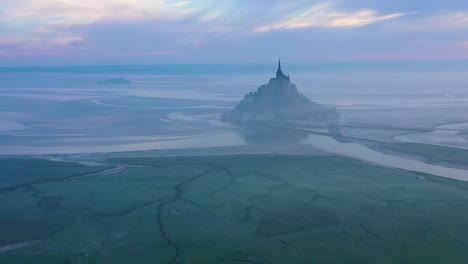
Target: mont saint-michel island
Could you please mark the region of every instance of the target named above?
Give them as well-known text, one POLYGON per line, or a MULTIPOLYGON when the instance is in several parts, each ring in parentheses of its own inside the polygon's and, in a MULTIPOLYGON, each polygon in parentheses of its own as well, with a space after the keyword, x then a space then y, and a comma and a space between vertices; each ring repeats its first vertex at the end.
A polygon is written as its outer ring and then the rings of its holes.
POLYGON ((0 14, 0 264, 468 264, 468 0, 406 1, 334 0, 310 1, 212 0, 2 0, 0 14))
POLYGON ((244 96, 243 100, 231 111, 224 114, 221 118, 223 121, 227 121, 235 123, 281 122, 310 124, 317 125, 334 125, 338 123, 339 119, 339 115, 335 108, 319 104, 312 101, 300 92, 295 84, 291 82, 290 76, 283 73, 281 66, 281 61, 279 61, 275 79, 271 78, 268 84, 262 85, 255 91, 244 96))

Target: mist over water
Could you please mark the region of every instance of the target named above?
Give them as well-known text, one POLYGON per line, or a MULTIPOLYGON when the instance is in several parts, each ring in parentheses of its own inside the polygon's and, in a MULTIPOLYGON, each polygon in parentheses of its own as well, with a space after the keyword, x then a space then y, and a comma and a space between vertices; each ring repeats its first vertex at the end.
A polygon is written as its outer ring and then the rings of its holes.
POLYGON ((284 63, 283 69, 303 94, 315 102, 336 108, 340 117, 339 124, 324 125, 296 122, 265 122, 236 124, 220 121, 223 114, 232 109, 248 94, 274 77, 275 67, 260 65, 231 65, 109 66, 38 68, 0 68, 0 162, 3 170, 0 174, 0 235, 0 259, 7 263, 140 263, 308 263, 321 257, 324 263, 366 262, 370 259, 403 263, 407 260, 455 259, 463 262, 466 257, 466 210, 468 174, 468 91, 468 76, 456 66, 449 68, 379 66, 339 65, 316 68, 284 63), (420 247, 415 250, 407 244, 420 247))
MULTIPOLYGON (((0 88, 0 154, 42 155, 55 154, 76 154, 173 149, 182 149, 254 145, 256 140, 265 137, 244 133, 230 124, 219 121, 221 115, 236 105, 243 96, 269 80, 273 75, 273 65, 247 64, 240 65, 93 66, 65 67, 0 68, 2 82, 0 88), (117 84, 99 85, 102 81, 124 77, 130 84, 117 84)), ((298 86, 301 92, 316 102, 336 107, 341 115, 341 132, 346 136, 397 143, 403 135, 410 134, 406 139, 444 145, 445 141, 456 147, 464 147, 468 143, 463 135, 464 127, 452 131, 452 138, 445 133, 443 139, 432 133, 430 138, 425 134, 434 127, 442 124, 468 122, 465 114, 468 107, 468 75, 461 71, 466 64, 459 62, 448 67, 442 64, 368 64, 295 65, 285 64, 284 70, 298 86)), ((266 144, 263 139, 257 143, 266 144)))
POLYGON ((243 264, 376 263, 468 264, 468 2, 459 0, 433 1, 344 1, 148 0, 5 0, 0 11, 0 264, 149 264, 243 264))

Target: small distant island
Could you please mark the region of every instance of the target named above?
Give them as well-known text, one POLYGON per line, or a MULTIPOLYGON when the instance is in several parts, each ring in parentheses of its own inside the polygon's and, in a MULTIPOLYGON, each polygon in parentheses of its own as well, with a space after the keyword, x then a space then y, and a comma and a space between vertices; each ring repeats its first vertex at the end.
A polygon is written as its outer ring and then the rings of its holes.
POLYGON ((124 85, 133 83, 129 80, 125 78, 112 78, 108 79, 100 81, 97 82, 98 85, 124 85))
POLYGON ((285 75, 282 71, 281 66, 281 61, 279 61, 275 78, 270 79, 269 83, 261 86, 254 92, 247 94, 241 102, 231 111, 222 115, 221 120, 236 123, 274 122, 281 122, 304 123, 318 125, 336 125, 339 120, 339 115, 335 108, 326 106, 313 102, 299 92, 297 86, 290 81, 290 77, 285 75))

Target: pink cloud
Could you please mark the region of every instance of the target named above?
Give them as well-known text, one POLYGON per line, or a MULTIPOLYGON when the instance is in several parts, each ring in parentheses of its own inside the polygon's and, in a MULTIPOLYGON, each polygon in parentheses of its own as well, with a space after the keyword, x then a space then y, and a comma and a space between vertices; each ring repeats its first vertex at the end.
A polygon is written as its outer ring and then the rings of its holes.
POLYGON ((11 58, 21 56, 29 56, 33 57, 44 56, 88 56, 94 54, 99 54, 99 56, 108 57, 130 57, 153 56, 167 56, 180 54, 180 52, 172 51, 129 51, 125 52, 89 50, 86 46, 86 41, 80 37, 63 37, 42 41, 33 41, 17 39, 0 39, 0 57, 9 57, 11 58))
POLYGON ((182 53, 175 51, 142 51, 140 52, 134 52, 114 53, 107 53, 106 56, 119 57, 129 57, 150 56, 166 56, 175 55, 179 55, 182 53))
POLYGON ((12 38, 0 39, 0 56, 5 57, 28 56, 56 56, 77 54, 77 52, 86 50, 85 44, 86 42, 80 37, 61 37, 59 38, 55 38, 43 40, 38 39, 16 38, 12 38))

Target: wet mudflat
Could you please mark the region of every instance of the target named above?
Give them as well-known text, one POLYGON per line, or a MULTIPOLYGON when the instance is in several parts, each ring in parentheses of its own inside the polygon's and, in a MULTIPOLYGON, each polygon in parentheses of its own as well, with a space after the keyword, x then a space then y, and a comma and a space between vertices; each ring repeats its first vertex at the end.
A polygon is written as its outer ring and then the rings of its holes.
POLYGON ((11 179, 0 187, 0 263, 243 263, 465 263, 468 258, 468 183, 423 174, 385 168, 342 157, 327 156, 241 155, 228 156, 215 156, 152 158, 122 158, 109 160, 104 166, 86 166, 77 164, 26 159, 0 160, 3 177, 11 179))

